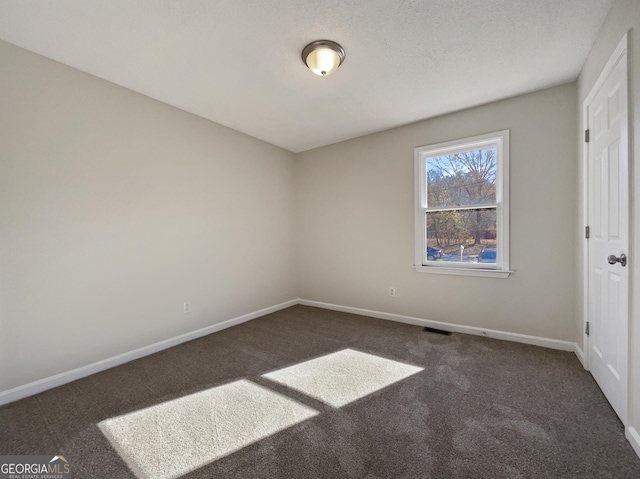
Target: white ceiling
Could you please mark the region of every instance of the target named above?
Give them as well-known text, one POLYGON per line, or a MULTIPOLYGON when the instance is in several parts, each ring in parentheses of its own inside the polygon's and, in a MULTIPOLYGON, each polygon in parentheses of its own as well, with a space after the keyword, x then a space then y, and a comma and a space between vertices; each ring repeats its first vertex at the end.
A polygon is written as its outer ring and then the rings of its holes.
POLYGON ((0 39, 19 46, 182 109, 295 152, 305 150, 554 85, 575 80, 613 0, 209 0, 0 0, 0 39), (346 60, 340 69, 328 78, 317 77, 306 68, 300 57, 304 45, 318 39, 337 40, 346 50, 346 60))

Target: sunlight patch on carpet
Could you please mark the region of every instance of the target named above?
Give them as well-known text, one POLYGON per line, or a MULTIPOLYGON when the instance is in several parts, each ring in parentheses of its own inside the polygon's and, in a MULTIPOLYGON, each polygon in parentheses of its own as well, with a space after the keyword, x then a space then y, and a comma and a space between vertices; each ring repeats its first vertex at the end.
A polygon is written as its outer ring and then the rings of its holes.
POLYGON ((246 380, 241 380, 103 421, 97 425, 139 479, 176 478, 268 436, 315 416, 318 412, 295 401, 246 380))
POLYGON ((337 408, 364 397, 376 391, 419 372, 424 369, 395 361, 349 349, 345 349, 328 355, 263 375, 263 377, 285 385, 308 395, 337 408))

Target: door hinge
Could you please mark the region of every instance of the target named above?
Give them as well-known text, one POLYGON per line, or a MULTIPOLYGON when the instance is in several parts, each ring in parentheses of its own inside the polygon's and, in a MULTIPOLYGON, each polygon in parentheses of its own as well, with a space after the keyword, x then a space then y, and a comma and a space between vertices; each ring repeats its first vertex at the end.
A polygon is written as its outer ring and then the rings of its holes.
POLYGON ((587 144, 590 140, 590 129, 586 129, 584 133, 584 140, 587 144))
POLYGON ((585 228, 585 238, 588 239, 590 238, 590 228, 591 227, 587 226, 585 228))
POLYGON ((590 334, 590 323, 588 322, 586 322, 585 329, 585 333, 588 337, 590 334))

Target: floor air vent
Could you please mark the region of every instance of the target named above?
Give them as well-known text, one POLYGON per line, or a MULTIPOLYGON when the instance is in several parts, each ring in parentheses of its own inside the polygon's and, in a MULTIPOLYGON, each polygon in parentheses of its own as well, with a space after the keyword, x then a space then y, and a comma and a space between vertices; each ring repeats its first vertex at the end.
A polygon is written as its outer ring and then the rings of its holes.
POLYGON ((434 328, 429 327, 425 327, 424 326, 423 331, 433 333, 444 335, 451 335, 451 332, 434 328))

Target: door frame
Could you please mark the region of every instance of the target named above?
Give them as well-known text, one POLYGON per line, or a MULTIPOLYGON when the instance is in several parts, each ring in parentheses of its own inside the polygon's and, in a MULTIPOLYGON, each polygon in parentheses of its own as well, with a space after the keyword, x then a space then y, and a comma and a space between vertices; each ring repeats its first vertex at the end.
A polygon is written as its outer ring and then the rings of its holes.
MULTIPOLYGON (((631 103, 629 74, 630 70, 629 65, 630 35, 626 32, 603 68, 583 103, 582 123, 585 130, 590 128, 588 121, 588 107, 622 56, 626 65, 627 89, 627 156, 629 174, 627 179, 629 192, 628 201, 629 248, 628 255, 633 259, 633 245, 632 240, 634 235, 633 212, 633 166, 630 160, 631 152, 630 146, 631 134, 631 103)), ((589 337, 586 333, 586 327, 589 317, 589 242, 583 228, 582 232, 583 244, 583 270, 582 274, 583 290, 583 319, 582 323, 583 349, 577 346, 578 357, 582 362, 584 369, 589 370, 589 337)), ((627 331, 628 344, 627 355, 627 395, 626 399, 627 407, 631 404, 629 396, 631 392, 631 366, 630 361, 632 349, 630 329, 633 309, 632 283, 633 279, 633 260, 628 262, 629 272, 628 288, 627 331)), ((589 143, 584 140, 582 150, 582 165, 583 169, 582 180, 582 202, 584 227, 588 226, 589 218, 589 143)), ((628 424, 624 424, 626 432, 628 424)))

